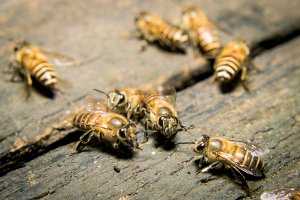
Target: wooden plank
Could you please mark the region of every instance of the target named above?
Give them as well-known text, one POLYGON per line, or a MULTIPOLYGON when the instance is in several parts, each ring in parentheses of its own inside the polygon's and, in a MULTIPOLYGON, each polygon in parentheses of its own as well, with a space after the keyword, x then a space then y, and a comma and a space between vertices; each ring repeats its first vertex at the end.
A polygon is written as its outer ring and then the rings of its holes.
MULTIPOLYGON (((85 97, 92 88, 107 90, 120 86, 138 86, 145 83, 160 84, 170 77, 176 76, 182 72, 198 70, 200 75, 209 72, 204 59, 192 66, 187 65, 192 61, 193 54, 184 55, 168 53, 155 47, 149 47, 146 52, 139 53, 139 40, 124 40, 123 33, 134 28, 132 22, 134 11, 144 9, 156 12, 166 18, 177 21, 183 1, 119 1, 113 4, 109 1, 89 1, 89 5, 80 1, 51 1, 46 4, 41 1, 26 2, 22 1, 5 1, 0 7, 0 45, 0 63, 7 63, 11 52, 6 37, 26 38, 42 48, 67 54, 81 61, 79 66, 58 68, 59 75, 73 84, 73 88, 66 88, 67 95, 58 95, 54 100, 44 97, 39 92, 34 92, 28 103, 24 101, 24 84, 15 84, 5 81, 10 76, 1 76, 0 101, 0 112, 5 113, 1 119, 0 152, 7 152, 15 145, 34 141, 46 128, 59 121, 64 114, 85 97), (166 9, 174 11, 166 13, 166 9)), ((131 159, 122 159, 101 151, 88 151, 75 156, 68 156, 74 150, 72 145, 62 146, 30 162, 24 167, 1 177, 1 197, 10 198, 78 198, 82 197, 93 198, 116 198, 127 195, 134 199, 162 197, 166 199, 181 198, 198 198, 201 193, 213 199, 239 197, 245 195, 241 189, 225 176, 206 183, 200 183, 207 175, 194 176, 194 172, 196 168, 192 162, 193 154, 188 147, 179 147, 173 151, 166 151, 160 148, 155 148, 152 141, 144 146, 144 150, 131 159), (117 174, 113 169, 114 164, 122 170, 117 174)), ((297 187, 299 159, 295 153, 299 151, 299 138, 295 133, 299 132, 299 106, 296 101, 299 97, 297 88, 299 73, 297 66, 299 50, 299 39, 283 47, 267 53, 255 60, 264 69, 262 73, 250 76, 251 95, 245 93, 241 87, 237 87, 232 93, 221 94, 216 85, 205 81, 194 86, 179 94, 178 108, 183 121, 187 124, 192 123, 206 128, 214 133, 238 139, 249 139, 263 145, 265 140, 270 141, 267 146, 273 149, 271 161, 275 162, 270 171, 271 178, 249 184, 255 189, 255 196, 264 190, 283 185, 297 187), (239 138, 236 133, 244 132, 239 138)), ((246 39, 254 46, 270 38, 276 39, 279 34, 288 35, 298 29, 300 18, 297 9, 297 1, 269 1, 251 2, 245 0, 228 2, 194 1, 190 3, 201 7, 219 25, 232 32, 232 36, 220 33, 224 42, 233 37, 246 39)), ((50 138, 49 143, 45 142, 46 148, 51 149, 59 146, 60 138, 54 141, 50 138)), ((188 140, 188 136, 180 134, 177 140, 188 140)))
MULTIPOLYGON (((122 37, 123 33, 134 29, 133 18, 134 11, 149 8, 149 2, 136 2, 126 1, 113 5, 105 1, 101 2, 91 1, 88 6, 79 1, 55 1, 45 5, 41 0, 29 3, 21 1, 13 2, 2 2, 1 11, 2 21, 1 36, 2 50, 0 55, 2 63, 8 63, 11 52, 7 37, 25 38, 43 48, 70 55, 82 62, 79 66, 58 68, 59 75, 64 79, 72 83, 73 88, 65 88, 67 95, 63 96, 57 96, 55 100, 41 97, 40 93, 33 93, 30 102, 24 104, 24 85, 7 82, 8 76, 4 76, 1 80, 1 94, 6 98, 1 98, 1 110, 9 111, 1 120, 2 127, 0 152, 4 152, 11 148, 18 137, 26 141, 31 141, 47 127, 43 124, 34 123, 55 114, 62 116, 69 104, 85 95, 93 88, 99 88, 105 90, 126 85, 137 86, 148 82, 163 83, 166 78, 189 72, 209 75, 205 60, 201 59, 193 65, 189 65, 193 56, 189 54, 184 56, 165 52, 155 47, 151 47, 142 54, 138 53, 140 48, 138 40, 127 40, 122 37)), ((265 1, 252 5, 245 1, 237 1, 230 4, 221 1, 217 6, 213 3, 203 1, 195 4, 207 12, 212 19, 222 26, 228 22, 226 29, 230 29, 234 33, 245 34, 245 39, 251 42, 260 41, 283 30, 288 31, 299 24, 299 16, 297 12, 291 12, 296 8, 294 0, 284 4, 280 1, 265 1), (287 22, 285 16, 278 17, 277 12, 284 13, 281 9, 292 15, 287 22), (269 27, 262 32, 252 25, 257 23, 257 27, 269 27), (238 20, 235 26, 229 27, 233 24, 232 20, 238 20), (249 17, 235 17, 235 14, 244 15, 249 17), (276 16, 276 20, 267 21, 276 16), (246 8, 241 11, 237 8, 246 8), (249 33, 253 38, 247 37, 249 33), (261 10, 257 15, 256 10, 261 10), (250 20, 252 15, 254 19, 250 20)), ((157 1, 150 10, 155 12, 172 21, 178 21, 183 3, 168 1, 164 3, 157 1), (165 12, 165 7, 175 11, 173 12, 165 12)), ((224 35, 223 41, 229 40, 225 33, 224 35)), ((43 121, 47 124, 52 122, 43 121)))
MULTIPOLYGON (((117 199, 123 196, 128 196, 132 199, 183 199, 207 198, 214 199, 235 199, 245 196, 245 192, 226 175, 215 175, 215 179, 202 184, 201 180, 208 178, 210 174, 195 175, 196 167, 193 160, 195 155, 192 151, 190 146, 178 146, 173 150, 167 151, 160 147, 155 147, 155 141, 151 139, 148 143, 143 145, 143 150, 130 159, 121 159, 107 152, 95 149, 72 156, 68 155, 74 150, 72 145, 62 146, 28 163, 25 167, 11 172, 1 179, 1 191, 0 196, 11 199, 18 198, 43 198, 47 199, 60 198, 86 198, 117 199), (120 173, 114 172, 114 165, 121 169, 120 173)), ((207 134, 240 140, 250 141, 259 145, 271 148, 266 160, 271 163, 264 179, 248 182, 256 198, 266 189, 275 189, 283 186, 299 188, 299 170, 300 162, 298 153, 300 149, 299 140, 300 121, 299 90, 299 50, 300 38, 266 53, 254 60, 262 68, 262 72, 251 76, 251 94, 245 93, 242 87, 238 87, 235 91, 229 94, 221 94, 217 85, 211 84, 209 80, 202 82, 178 94, 178 101, 177 105, 182 121, 186 124, 193 124, 207 129, 207 134)), ((192 140, 188 133, 179 133, 176 141, 187 141, 192 140)), ((199 131, 194 135, 201 135, 199 131)))

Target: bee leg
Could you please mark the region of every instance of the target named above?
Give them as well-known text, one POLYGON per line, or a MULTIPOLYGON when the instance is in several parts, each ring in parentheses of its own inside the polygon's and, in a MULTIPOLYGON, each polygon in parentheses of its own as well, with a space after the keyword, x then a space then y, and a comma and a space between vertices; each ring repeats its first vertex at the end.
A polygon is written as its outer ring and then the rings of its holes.
POLYGON ((12 82, 20 82, 21 81, 20 78, 17 80, 16 81, 16 77, 19 77, 19 70, 18 69, 14 69, 13 73, 12 71, 13 74, 10 80, 12 82))
POLYGON ((251 67, 255 69, 257 72, 261 72, 262 71, 251 59, 247 59, 249 60, 247 61, 251 67))
POLYGON ((7 70, 4 70, 4 73, 11 74, 12 74, 12 77, 10 79, 11 82, 20 82, 21 80, 20 78, 17 80, 14 78, 19 77, 20 77, 19 75, 19 74, 21 71, 19 64, 18 65, 17 61, 13 60, 15 61, 11 61, 8 66, 7 70))
POLYGON ((123 153, 125 153, 125 151, 121 149, 119 145, 121 143, 118 142, 113 144, 113 149, 114 149, 118 152, 122 154, 123 153))
POLYGON ((77 152, 81 152, 86 145, 87 144, 88 144, 93 136, 93 132, 91 130, 86 132, 80 137, 80 141, 79 141, 76 146, 76 150, 77 152))
POLYGON ((25 70, 25 74, 27 82, 27 98, 26 99, 28 100, 31 94, 32 82, 32 80, 30 72, 27 70, 25 70))
POLYGON ((145 40, 143 40, 140 42, 141 46, 140 52, 141 50, 141 52, 146 50, 147 45, 148 47, 148 42, 145 40))
POLYGON ((215 168, 220 162, 218 161, 215 162, 206 167, 202 169, 201 170, 202 173, 206 173, 207 172, 211 169, 215 168))
POLYGON ((246 191, 246 192, 251 198, 251 193, 248 185, 243 174, 240 171, 240 170, 233 166, 231 166, 231 169, 235 178, 241 181, 242 188, 246 191))
POLYGON ((144 139, 142 143, 146 143, 149 139, 147 130, 152 129, 152 127, 151 123, 147 118, 145 121, 145 129, 146 129, 144 133, 144 139))
POLYGON ((208 161, 207 157, 206 157, 202 155, 200 155, 197 160, 199 160, 198 167, 199 165, 199 168, 196 172, 196 174, 202 173, 203 166, 207 166, 209 164, 208 161))
POLYGON ((243 86, 246 91, 250 91, 248 86, 247 83, 246 75, 247 71, 247 67, 244 65, 242 68, 241 76, 240 80, 241 78, 242 84, 243 86))
POLYGON ((200 53, 198 48, 198 44, 197 33, 196 35, 195 31, 189 31, 190 43, 192 47, 193 51, 194 57, 196 57, 196 58, 200 56, 200 53))
POLYGON ((188 126, 181 123, 183 122, 179 121, 179 125, 181 129, 182 130, 187 131, 187 130, 195 128, 195 126, 193 125, 188 126))
POLYGON ((131 108, 131 106, 129 103, 126 109, 128 111, 127 114, 127 118, 130 119, 132 115, 132 111, 133 112, 131 108))

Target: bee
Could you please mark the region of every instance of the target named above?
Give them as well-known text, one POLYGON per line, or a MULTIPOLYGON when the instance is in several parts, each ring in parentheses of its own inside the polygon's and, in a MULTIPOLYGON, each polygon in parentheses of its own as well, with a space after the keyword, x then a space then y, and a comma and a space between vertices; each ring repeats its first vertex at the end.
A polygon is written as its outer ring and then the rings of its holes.
POLYGON ((107 105, 109 109, 113 111, 121 114, 125 116, 129 119, 133 118, 137 119, 140 118, 141 114, 142 106, 142 102, 144 98, 145 94, 143 90, 133 88, 125 87, 127 88, 122 88, 116 89, 107 93, 104 92, 96 89, 95 90, 106 95, 107 97, 107 105))
POLYGON ((122 152, 122 146, 128 147, 132 149, 139 149, 136 136, 138 132, 136 125, 125 117, 117 113, 112 112, 108 110, 106 106, 100 103, 95 104, 97 105, 89 105, 86 111, 81 112, 75 115, 72 122, 73 126, 86 132, 81 136, 76 148, 78 152, 82 151, 86 144, 88 144, 94 136, 100 141, 110 145, 116 150, 122 152))
MULTIPOLYGON (((175 135, 179 129, 176 128, 179 126, 184 130, 187 128, 182 124, 178 118, 177 113, 175 109, 176 93, 175 89, 172 87, 163 87, 156 90, 148 91, 148 93, 145 97, 143 101, 143 118, 141 121, 144 126, 145 126, 146 130, 154 130, 163 135, 166 139, 171 140, 175 135)), ((145 133, 145 138, 144 142, 146 142, 148 139, 147 131, 145 133)))
POLYGON ((144 39, 145 44, 143 47, 147 44, 147 42, 153 43, 157 43, 164 48, 173 51, 179 51, 184 52, 187 46, 188 40, 188 36, 185 31, 181 29, 181 28, 163 20, 160 16, 144 11, 142 11, 136 14, 135 21, 137 28, 138 35, 144 39))
POLYGON ((285 189, 280 189, 268 191, 263 192, 260 197, 261 200, 300 200, 300 189, 296 190, 292 188, 283 188, 285 189))
POLYGON ((208 166, 198 171, 199 172, 206 172, 220 164, 224 164, 225 166, 230 168, 235 176, 241 180, 243 188, 250 194, 250 191, 247 182, 245 181, 245 177, 243 173, 255 177, 260 178, 264 176, 262 171, 264 167, 263 163, 259 157, 269 152, 268 148, 261 148, 254 145, 246 142, 229 140, 219 137, 210 137, 205 134, 196 139, 194 147, 194 151, 202 155, 199 164, 200 169, 204 164, 209 164, 208 166))
POLYGON ((245 83, 246 82, 246 78, 247 66, 249 64, 250 60, 249 53, 250 55, 250 50, 246 42, 239 40, 235 41, 233 41, 228 43, 221 51, 217 58, 216 59, 214 67, 215 73, 215 78, 216 80, 221 82, 222 83, 230 82, 236 76, 241 72, 240 78, 242 82, 245 89, 249 90, 245 83))
MULTIPOLYGON (((53 65, 49 62, 45 54, 41 50, 34 46, 33 46, 26 41, 18 41, 14 47, 15 59, 10 65, 17 69, 16 72, 21 72, 25 77, 28 86, 29 92, 32 85, 32 77, 33 77, 44 86, 51 89, 58 91, 59 90, 56 70, 55 70, 53 65)), ((11 80, 15 79, 16 73, 15 73, 11 80)), ((28 97, 30 94, 28 92, 28 97)))
POLYGON ((221 44, 219 40, 217 29, 213 22, 209 20, 205 14, 205 13, 194 7, 188 7, 182 11, 182 25, 184 29, 188 31, 189 35, 190 38, 193 44, 193 46, 198 48, 207 56, 213 58, 215 58, 220 51, 221 47, 221 44))

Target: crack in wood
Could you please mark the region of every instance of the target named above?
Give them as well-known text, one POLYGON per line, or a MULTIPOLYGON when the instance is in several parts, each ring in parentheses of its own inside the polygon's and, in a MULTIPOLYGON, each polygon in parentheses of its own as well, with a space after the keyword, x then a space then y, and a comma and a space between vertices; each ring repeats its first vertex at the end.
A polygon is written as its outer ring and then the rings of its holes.
MULTIPOLYGON (((188 66, 184 67, 182 71, 164 80, 159 80, 163 86, 170 85, 174 87, 178 92, 184 90, 189 87, 193 85, 210 77, 213 73, 213 62, 209 62, 200 57, 194 61, 188 66)), ((270 37, 258 42, 251 45, 251 53, 250 57, 253 58, 260 55, 269 50, 277 47, 292 40, 292 39, 297 38, 300 34, 300 28, 297 28, 288 32, 284 31, 276 33, 274 36, 270 37)))

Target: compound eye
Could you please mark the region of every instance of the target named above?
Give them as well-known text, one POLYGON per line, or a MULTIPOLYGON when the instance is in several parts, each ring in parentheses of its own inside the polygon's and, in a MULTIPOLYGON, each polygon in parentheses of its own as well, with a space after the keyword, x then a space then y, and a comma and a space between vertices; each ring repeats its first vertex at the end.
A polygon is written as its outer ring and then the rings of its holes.
POLYGON ((14 47, 14 51, 16 52, 20 50, 21 46, 19 45, 18 45, 14 47))
POLYGON ((158 121, 158 125, 161 127, 163 127, 164 122, 165 118, 164 117, 160 117, 158 121))
POLYGON ((123 94, 119 94, 119 102, 120 104, 124 103, 125 99, 125 96, 123 94))
POLYGON ((119 136, 123 139, 127 138, 126 137, 126 133, 125 129, 120 129, 119 132, 119 136))
POLYGON ((205 147, 205 143, 203 142, 199 143, 199 144, 196 148, 196 150, 200 152, 203 151, 204 147, 205 147))

